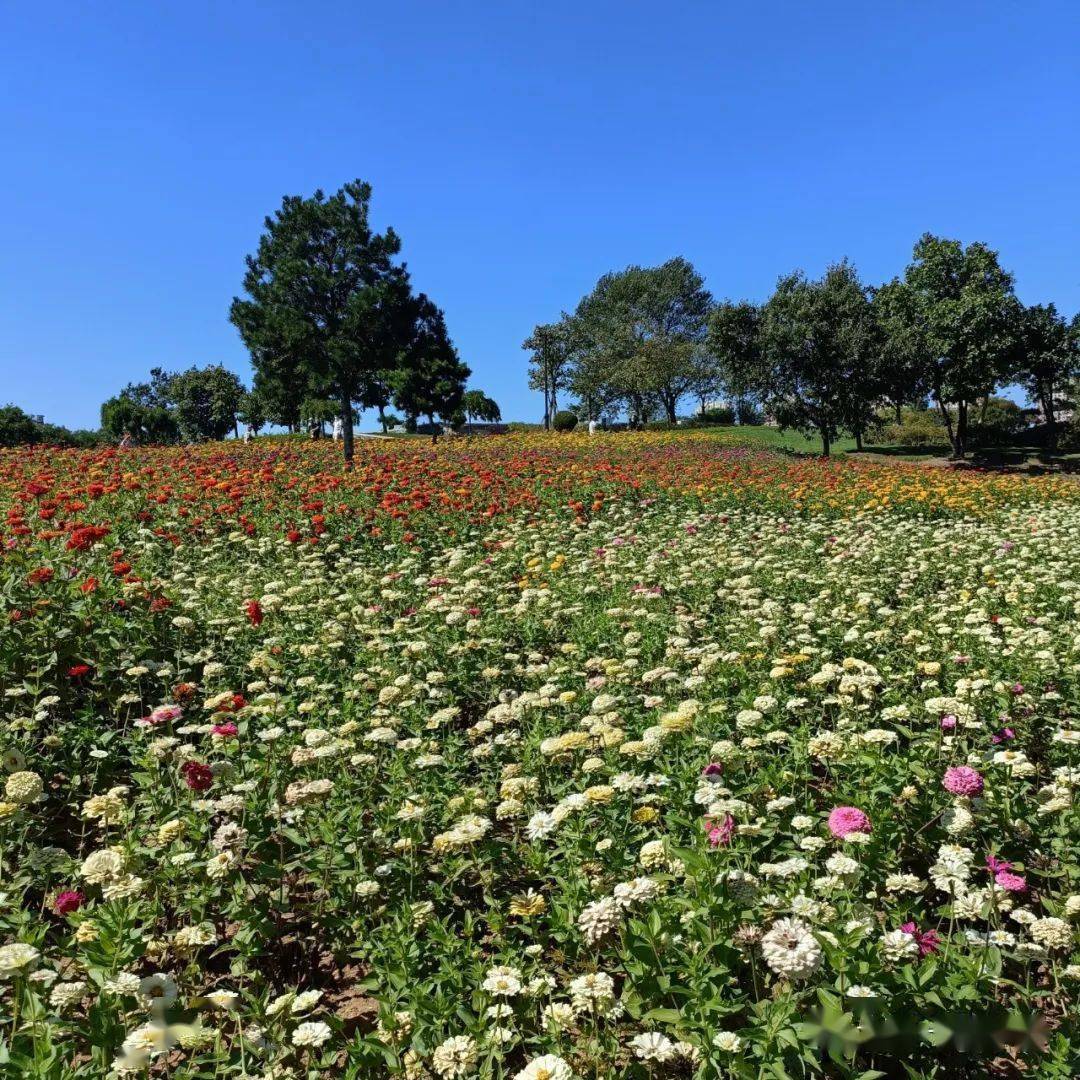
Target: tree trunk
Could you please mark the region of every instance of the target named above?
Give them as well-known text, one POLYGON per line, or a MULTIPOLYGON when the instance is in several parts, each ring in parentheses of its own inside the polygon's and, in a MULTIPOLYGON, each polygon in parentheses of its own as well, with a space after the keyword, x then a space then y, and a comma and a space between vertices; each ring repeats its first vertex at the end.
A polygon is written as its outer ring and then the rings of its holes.
POLYGON ((1039 398, 1047 429, 1046 440, 1046 448, 1052 452, 1056 451, 1058 440, 1058 430, 1054 406, 1052 382, 1049 386, 1044 384, 1040 389, 1039 398))
POLYGON ((962 444, 958 442, 954 428, 951 415, 941 397, 939 391, 935 391, 935 399, 943 418, 950 444, 952 448, 952 455, 954 459, 961 459, 963 455, 961 448, 962 444))
POLYGON ((237 418, 234 416, 233 426, 234 428, 234 437, 238 440, 240 437, 238 422, 237 418))
POLYGON ((831 455, 831 439, 828 425, 824 424, 819 427, 823 448, 822 455, 828 459, 831 455))
POLYGON ((958 460, 963 460, 966 451, 968 420, 968 403, 962 399, 958 404, 955 453, 958 460))
POLYGON ((1052 401, 1051 404, 1043 406, 1043 412, 1047 418, 1047 449, 1053 453, 1057 448, 1057 418, 1054 414, 1054 407, 1052 401))
POLYGON ((677 399, 672 395, 665 395, 663 399, 668 422, 672 424, 676 424, 676 409, 677 399))
POLYGON ((378 409, 379 419, 382 432, 384 434, 388 431, 388 426, 385 411, 385 407, 382 403, 378 403, 378 409))
POLYGON ((856 452, 863 452, 863 432, 861 427, 857 427, 854 432, 854 435, 856 443, 856 452))
POLYGON ((354 456, 354 444, 353 417, 351 403, 351 394, 346 391, 341 394, 341 401, 343 432, 343 452, 345 464, 351 464, 354 456))
POLYGON ((895 421, 898 425, 902 423, 902 405, 899 400, 894 403, 895 415, 895 421))

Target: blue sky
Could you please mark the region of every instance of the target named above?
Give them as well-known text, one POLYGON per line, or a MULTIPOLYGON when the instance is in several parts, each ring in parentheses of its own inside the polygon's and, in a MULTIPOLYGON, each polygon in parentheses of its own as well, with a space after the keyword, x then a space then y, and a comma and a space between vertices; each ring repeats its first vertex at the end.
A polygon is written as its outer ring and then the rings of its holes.
POLYGON ((439 303, 476 384, 496 397, 508 419, 538 419, 542 403, 526 389, 523 340, 535 323, 558 317, 608 269, 684 255, 696 264, 717 297, 763 299, 781 273, 800 267, 813 274, 846 255, 872 283, 901 271, 919 234, 926 230, 997 247, 1025 302, 1053 301, 1069 315, 1080 308, 1080 60, 1080 6, 1073 2, 700 3, 576 2, 514 3, 134 3, 11 3, 1 15, 0 126, 4 163, 0 185, 0 397, 62 424, 96 427, 100 402, 150 369, 222 362, 248 378, 247 356, 226 316, 264 218, 286 193, 306 194, 359 176, 374 184, 374 220, 398 229, 415 283, 439 303))

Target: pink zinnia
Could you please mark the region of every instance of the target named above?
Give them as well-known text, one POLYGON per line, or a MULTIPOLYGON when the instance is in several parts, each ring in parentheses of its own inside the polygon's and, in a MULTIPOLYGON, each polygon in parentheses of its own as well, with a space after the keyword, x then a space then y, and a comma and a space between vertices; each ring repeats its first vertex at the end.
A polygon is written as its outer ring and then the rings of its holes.
POLYGON ((82 893, 72 890, 67 890, 58 894, 53 903, 54 910, 59 914, 64 915, 77 911, 81 907, 85 901, 85 897, 82 893))
POLYGON ((947 768, 943 778, 943 785, 946 790, 955 795, 970 796, 978 795, 983 791, 984 783, 982 776, 974 769, 968 766, 956 766, 947 768))
POLYGON ((713 821, 706 820, 705 826, 709 843, 713 847, 730 844, 735 828, 735 820, 730 814, 726 814, 721 824, 717 825, 713 821))
POLYGON ((1001 887, 1008 892, 1021 893, 1026 892, 1027 888, 1026 881, 1023 876, 1004 870, 999 870, 995 875, 995 882, 1001 887))
POLYGON ((847 806, 838 806, 831 811, 827 822, 830 833, 838 839, 843 839, 852 833, 870 834, 873 829, 870 820, 866 814, 858 808, 847 806))
POLYGON ((226 723, 214 725, 211 729, 212 735, 220 737, 234 737, 238 734, 238 729, 236 724, 232 722, 226 722, 226 723))
POLYGON ((183 710, 179 705, 171 704, 155 707, 150 714, 150 718, 153 723, 173 722, 179 720, 183 714, 183 710))
POLYGON ((957 725, 957 720, 956 715, 946 715, 941 718, 940 725, 943 730, 954 730, 957 725))
POLYGON ((711 762, 703 768, 702 775, 710 780, 718 778, 723 772, 721 763, 711 762))

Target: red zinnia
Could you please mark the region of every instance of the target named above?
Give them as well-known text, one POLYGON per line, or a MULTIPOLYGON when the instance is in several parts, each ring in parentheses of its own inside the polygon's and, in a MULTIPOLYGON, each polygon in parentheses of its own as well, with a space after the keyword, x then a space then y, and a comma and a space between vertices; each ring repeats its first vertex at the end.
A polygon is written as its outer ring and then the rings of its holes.
POLYGON ((83 904, 86 898, 82 893, 72 890, 67 890, 59 893, 54 900, 53 905, 55 911, 62 916, 78 910, 83 904))
POLYGON ((188 788, 194 791, 205 791, 213 784, 213 770, 206 764, 190 761, 183 764, 180 770, 188 788))
POLYGON ((246 602, 245 609, 247 617, 252 625, 256 626, 260 625, 264 618, 264 613, 260 603, 255 599, 251 599, 246 602))

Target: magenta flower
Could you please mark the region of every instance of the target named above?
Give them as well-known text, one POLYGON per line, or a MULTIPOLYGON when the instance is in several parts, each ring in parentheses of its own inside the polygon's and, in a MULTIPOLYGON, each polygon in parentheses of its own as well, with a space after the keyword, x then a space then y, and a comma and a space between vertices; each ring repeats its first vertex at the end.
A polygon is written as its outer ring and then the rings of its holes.
POLYGON ((1005 727, 991 737, 991 742, 996 745, 1004 741, 1012 740, 1015 736, 1015 731, 1009 727, 1005 727))
POLYGON ((993 855, 987 855, 985 862, 987 868, 993 875, 1000 871, 1011 869, 1011 863, 1005 860, 999 859, 993 855))
POLYGON ((941 717, 940 724, 942 730, 951 731, 957 727, 957 716, 949 714, 941 717))
POLYGON ((916 923, 909 921, 899 926, 902 932, 911 936, 915 939, 919 952, 920 957, 936 952, 940 941, 939 935, 933 930, 923 932, 919 930, 916 923))
POLYGON ((943 785, 946 790, 955 795, 968 796, 977 796, 983 791, 984 783, 982 776, 974 769, 968 766, 954 766, 947 769, 943 778, 943 785))
POLYGON ((868 816, 860 809, 849 806, 838 806, 831 811, 827 823, 830 834, 839 839, 843 839, 852 833, 870 834, 872 830, 872 825, 868 816))
POLYGON ((232 722, 227 722, 212 726, 211 731, 212 735, 225 738, 235 737, 238 733, 238 729, 236 724, 232 722))
POLYGON ((66 890, 58 894, 54 900, 53 907, 57 914, 64 915, 71 913, 78 910, 82 906, 86 899, 83 893, 73 890, 66 890))
POLYGON ((713 780, 718 779, 722 773, 723 769, 721 764, 716 762, 711 762, 703 768, 702 775, 708 779, 713 780))

